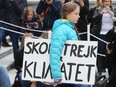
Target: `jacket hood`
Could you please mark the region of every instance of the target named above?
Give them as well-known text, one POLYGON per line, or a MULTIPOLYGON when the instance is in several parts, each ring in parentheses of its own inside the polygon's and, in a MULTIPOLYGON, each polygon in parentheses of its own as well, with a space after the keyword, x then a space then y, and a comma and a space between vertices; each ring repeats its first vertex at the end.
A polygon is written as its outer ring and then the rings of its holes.
POLYGON ((54 31, 60 26, 64 24, 70 26, 68 27, 74 28, 74 24, 65 19, 59 19, 55 21, 53 26, 52 31, 54 31))

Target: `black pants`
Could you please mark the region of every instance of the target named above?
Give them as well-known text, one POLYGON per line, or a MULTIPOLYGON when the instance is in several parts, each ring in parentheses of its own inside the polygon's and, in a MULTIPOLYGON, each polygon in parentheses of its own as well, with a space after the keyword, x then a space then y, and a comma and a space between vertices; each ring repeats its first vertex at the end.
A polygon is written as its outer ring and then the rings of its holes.
POLYGON ((116 67, 112 69, 112 72, 110 76, 109 83, 109 87, 116 87, 116 67))
POLYGON ((99 56, 97 56, 97 68, 99 73, 102 73, 105 68, 105 57, 99 56))
POLYGON ((60 85, 57 85, 57 87, 75 87, 75 85, 71 84, 64 84, 64 83, 60 85))

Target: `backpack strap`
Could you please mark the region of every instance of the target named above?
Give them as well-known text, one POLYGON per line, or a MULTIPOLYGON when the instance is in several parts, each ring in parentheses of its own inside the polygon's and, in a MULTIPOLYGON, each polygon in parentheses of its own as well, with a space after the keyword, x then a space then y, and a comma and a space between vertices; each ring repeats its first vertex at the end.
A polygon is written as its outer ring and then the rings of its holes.
POLYGON ((48 6, 46 10, 44 12, 44 18, 48 12, 50 8, 50 6, 48 6))

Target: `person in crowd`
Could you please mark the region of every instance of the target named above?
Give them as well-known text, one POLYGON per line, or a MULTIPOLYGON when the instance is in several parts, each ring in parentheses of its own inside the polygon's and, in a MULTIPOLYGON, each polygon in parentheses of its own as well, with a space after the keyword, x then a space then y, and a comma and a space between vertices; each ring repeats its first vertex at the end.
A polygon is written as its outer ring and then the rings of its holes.
MULTIPOLYGON (((89 22, 90 24, 90 31, 93 35, 94 34, 97 32, 93 30, 95 29, 93 29, 94 27, 97 28, 94 24, 94 22, 92 22, 92 19, 95 14, 96 13, 94 13, 96 9, 98 9, 102 7, 102 0, 96 0, 95 6, 91 8, 90 7, 89 13, 87 17, 88 24, 89 22)), ((91 40, 95 40, 94 39, 91 35, 91 40)))
POLYGON ((8 75, 8 73, 5 67, 3 67, 0 63, 0 83, 2 87, 12 87, 11 84, 10 79, 8 75))
POLYGON ((71 0, 72 2, 74 2, 80 5, 80 14, 79 13, 80 17, 78 23, 76 23, 76 27, 79 33, 84 33, 84 34, 81 34, 79 36, 81 40, 87 40, 87 33, 86 32, 87 32, 87 24, 88 24, 86 17, 87 17, 88 14, 89 13, 89 0, 71 0), (84 32, 85 32, 85 33, 84 32))
MULTIPOLYGON (((22 26, 28 29, 41 30, 42 30, 42 25, 39 15, 35 14, 35 12, 33 8, 31 7, 26 7, 24 11, 24 14, 22 20, 22 26)), ((36 31, 38 32, 34 31, 26 30, 22 30, 22 32, 27 33, 31 32, 31 34, 32 32, 34 36, 40 37, 41 36, 41 32, 36 31)))
MULTIPOLYGON (((24 27, 28 29, 26 30, 22 29, 21 32, 26 33, 32 33, 34 36, 39 37, 41 36, 42 32, 38 30, 42 30, 42 25, 39 15, 37 15, 32 7, 26 7, 24 10, 23 16, 22 19, 22 27, 24 27), (33 31, 30 30, 31 28, 32 30, 33 31), (37 31, 34 31, 35 30, 37 31)), ((22 44, 20 45, 23 46, 23 40, 24 39, 22 35, 21 34, 20 39, 21 40, 22 40, 21 42, 22 44)), ((22 48, 23 47, 21 47, 21 48, 22 48)))
POLYGON ((54 84, 60 84, 62 85, 60 86, 63 87, 75 87, 75 85, 71 84, 62 84, 60 83, 62 83, 62 78, 60 66, 60 56, 65 43, 66 43, 67 40, 78 40, 77 32, 76 31, 74 27, 75 27, 75 25, 79 19, 80 18, 79 14, 80 12, 80 8, 76 3, 70 2, 68 2, 64 4, 62 10, 62 19, 56 20, 54 23, 52 30, 51 42, 50 49, 50 64, 52 75, 54 82, 54 84))
MULTIPOLYGON (((106 34, 109 30, 113 28, 114 16, 115 16, 113 11, 112 4, 111 0, 103 0, 101 1, 102 5, 102 6, 97 7, 94 12, 92 18, 91 22, 92 24, 91 30, 95 36, 99 37, 100 39, 105 40, 106 34)), ((105 56, 102 56, 104 55, 106 51, 106 47, 105 46, 106 44, 100 40, 96 39, 98 42, 98 53, 102 55, 99 55, 98 56, 98 62, 97 67, 98 65, 98 70, 99 74, 100 74, 105 71, 105 56)))
MULTIPOLYGON (((20 26, 21 26, 21 17, 24 9, 27 5, 27 0, 0 0, 0 9, 4 9, 4 14, 3 12, 4 17, 3 15, 3 21, 13 24, 20 26)), ((19 48, 18 41, 19 34, 9 31, 8 31, 1 29, 0 30, 0 43, 1 43, 6 35, 9 35, 12 43, 14 56, 14 59, 16 59, 16 55, 18 51, 19 48)), ((20 29, 9 25, 7 25, 3 23, 0 25, 4 28, 6 28, 13 31, 15 30, 16 31, 20 31, 20 29)))
MULTIPOLYGON (((31 87, 31 84, 35 85, 35 82, 27 81, 23 81, 21 77, 22 77, 22 70, 23 56, 24 48, 23 43, 20 49, 19 49, 16 56, 17 58, 15 62, 14 66, 17 71, 17 74, 20 82, 22 86, 23 87, 31 87)), ((31 33, 26 33, 23 37, 23 41, 25 38, 26 37, 33 37, 33 34, 31 33)), ((21 42, 24 43, 24 42, 25 41, 21 42)), ((21 41, 22 41, 22 40, 21 39, 21 41)))
POLYGON ((106 41, 109 43, 106 45, 107 53, 111 53, 110 64, 111 72, 109 82, 109 86, 107 87, 115 87, 116 85, 116 68, 115 70, 116 62, 116 22, 114 22, 114 26, 111 30, 110 29, 106 35, 106 41))
MULTIPOLYGON (((97 30, 97 25, 95 24, 97 24, 94 20, 94 23, 92 19, 94 15, 96 15, 95 11, 100 8, 102 7, 102 0, 96 0, 95 6, 91 8, 90 7, 89 13, 87 17, 87 20, 90 24, 90 33, 94 35, 96 35, 96 31, 94 30, 97 30)), ((98 71, 99 73, 100 71, 101 73, 100 68, 102 67, 101 62, 101 58, 97 58, 97 65, 98 72, 96 74, 97 74, 97 78, 99 75, 98 71)), ((97 39, 92 36, 90 36, 90 40, 93 41, 94 41, 96 40, 97 39)))
MULTIPOLYGON (((41 14, 43 13, 43 30, 44 30, 48 31, 52 29, 52 28, 54 21, 60 18, 61 18, 61 11, 60 13, 62 6, 62 4, 60 0, 40 0, 40 1, 36 9, 36 13, 40 15, 41 14)), ((48 36, 45 32, 43 36, 44 38, 48 38, 48 36)))
MULTIPOLYGON (((23 43, 20 49, 19 49, 16 56, 17 58, 15 62, 14 66, 17 71, 17 73, 19 78, 20 84, 21 82, 22 87, 30 87, 31 83, 30 81, 23 81, 21 77, 22 75, 22 70, 23 56, 24 48, 23 43)), ((32 33, 28 33, 23 36, 23 41, 25 37, 32 37, 34 35, 32 33)), ((21 42, 24 43, 24 42, 25 41, 21 42)), ((22 41, 22 40, 21 39, 21 41, 22 41)), ((32 82, 32 84, 33 84, 33 83, 32 82)))
POLYGON ((32 86, 36 87, 35 86, 37 87, 39 84, 39 86, 50 87, 50 86, 45 85, 40 82, 32 81, 26 81, 22 80, 21 75, 22 77, 22 67, 23 59, 24 45, 24 39, 27 37, 31 37, 36 36, 37 37, 41 36, 41 32, 38 32, 32 31, 29 29, 42 30, 42 26, 39 16, 36 14, 35 13, 33 8, 31 7, 26 7, 24 11, 23 17, 22 20, 22 26, 27 28, 29 30, 22 30, 23 34, 24 33, 26 34, 23 36, 21 36, 21 50, 20 48, 17 54, 17 58, 15 63, 15 67, 18 72, 19 79, 21 83, 22 87, 34 87, 32 86))

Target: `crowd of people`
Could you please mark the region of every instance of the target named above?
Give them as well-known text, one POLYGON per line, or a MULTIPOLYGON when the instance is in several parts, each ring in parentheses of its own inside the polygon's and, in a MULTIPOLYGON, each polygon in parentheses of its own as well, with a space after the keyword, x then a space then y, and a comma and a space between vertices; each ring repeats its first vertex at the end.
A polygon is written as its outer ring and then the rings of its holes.
MULTIPOLYGON (((77 84, 68 84, 62 83, 62 77, 60 67, 60 57, 63 47, 67 40, 82 40, 87 41, 87 25, 90 24, 90 33, 100 39, 98 39, 92 36, 90 36, 90 40, 93 41, 98 41, 98 53, 102 55, 98 55, 97 58, 97 73, 100 77, 107 67, 109 75, 109 80, 108 87, 115 87, 116 83, 116 71, 115 66, 116 62, 115 55, 116 57, 115 51, 116 53, 116 15, 115 10, 112 4, 112 0, 96 0, 95 4, 91 9, 89 5, 89 0, 41 0, 38 4, 36 9, 32 8, 27 5, 27 0, 0 0, 0 20, 1 20, 12 24, 16 26, 13 26, 0 22, 0 43, 4 43, 6 41, 4 41, 6 36, 10 36, 11 42, 12 42, 14 58, 14 66, 16 69, 18 73, 19 80, 22 86, 23 87, 52 87, 56 84, 58 85, 55 87, 91 87, 91 85, 77 84), (50 64, 52 75, 54 82, 52 85, 48 85, 38 81, 26 81, 22 80, 21 75, 22 77, 22 65, 23 59, 24 45, 24 41, 26 37, 42 37, 46 39, 48 38, 48 32, 51 31, 52 33, 51 37, 50 54, 50 64), (12 30, 10 31, 2 29, 2 28, 6 28, 12 30), (15 33, 20 32, 24 34, 23 35, 19 33, 15 33), (19 40, 21 43, 21 45, 19 45, 19 40), (12 31, 16 31, 17 32, 13 33, 12 31), (101 39, 105 41, 103 42, 100 40, 101 39), (85 33, 83 34, 78 34, 80 33, 85 33), (23 29, 21 28, 20 27, 24 27, 23 29), (105 56, 101 56, 103 55, 107 55, 105 56), (53 57, 55 56, 56 58, 53 57)), ((0 64, 0 84, 4 87, 11 87, 11 83, 8 74, 7 70, 0 64), (7 80, 7 84, 5 83, 7 80)))

